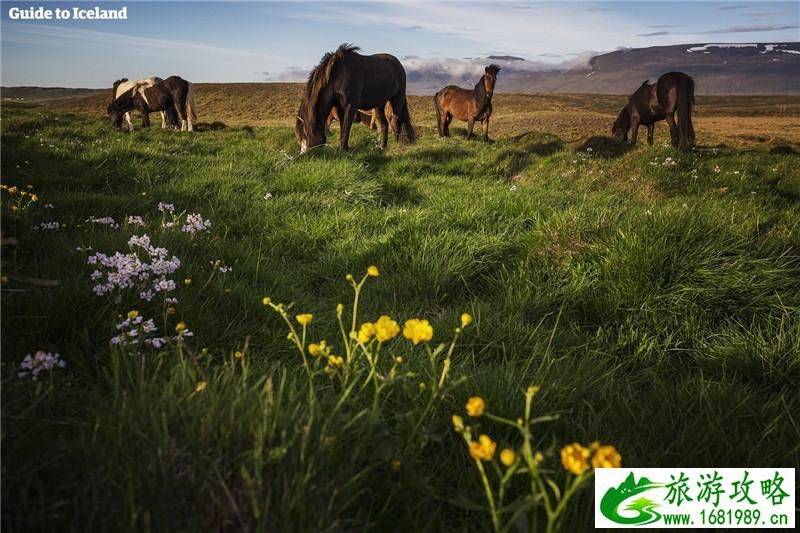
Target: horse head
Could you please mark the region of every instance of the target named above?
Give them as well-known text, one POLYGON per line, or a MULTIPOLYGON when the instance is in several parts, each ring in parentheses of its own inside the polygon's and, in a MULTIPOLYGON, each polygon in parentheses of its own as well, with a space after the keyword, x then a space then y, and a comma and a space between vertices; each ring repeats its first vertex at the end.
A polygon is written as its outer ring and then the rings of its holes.
POLYGON ((120 128, 121 126, 124 113, 116 109, 113 102, 107 107, 107 115, 110 121, 112 126, 116 128, 120 128))
POLYGON ((612 136, 619 142, 626 142, 629 129, 630 129, 630 116, 628 110, 628 106, 625 106, 620 112, 613 124, 611 130, 612 136))
POLYGON ((488 97, 492 97, 495 86, 497 75, 502 68, 494 64, 491 64, 485 68, 485 73, 483 79, 483 85, 488 97))
POLYGON ((302 104, 296 117, 295 126, 295 132, 296 138, 300 146, 300 152, 304 153, 310 148, 326 143, 325 127, 316 126, 316 117, 308 117, 302 104))

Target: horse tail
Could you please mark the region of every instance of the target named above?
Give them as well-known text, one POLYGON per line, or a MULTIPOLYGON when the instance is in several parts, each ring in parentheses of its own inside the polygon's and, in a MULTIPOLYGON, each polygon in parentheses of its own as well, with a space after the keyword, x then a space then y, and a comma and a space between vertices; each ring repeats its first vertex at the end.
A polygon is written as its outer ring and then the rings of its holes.
POLYGON ((185 108, 187 119, 190 123, 192 125, 196 124, 197 122, 196 106, 194 97, 195 95, 194 84, 188 81, 188 88, 186 102, 186 108, 185 108))
POLYGON ((437 129, 439 136, 443 136, 442 125, 442 114, 439 103, 439 98, 440 92, 437 92, 434 96, 434 105, 436 113, 437 123, 437 129))
POLYGON ((403 96, 403 100, 401 101, 400 110, 394 110, 398 117, 399 128, 402 133, 402 136, 405 142, 410 143, 414 143, 416 139, 414 129, 412 124, 407 100, 403 96))
POLYGON ((681 148, 688 147, 692 142, 692 138, 694 137, 693 128, 691 121, 691 112, 694 100, 694 82, 691 77, 685 75, 681 80, 678 85, 677 97, 676 108, 677 106, 678 120, 679 144, 681 148))

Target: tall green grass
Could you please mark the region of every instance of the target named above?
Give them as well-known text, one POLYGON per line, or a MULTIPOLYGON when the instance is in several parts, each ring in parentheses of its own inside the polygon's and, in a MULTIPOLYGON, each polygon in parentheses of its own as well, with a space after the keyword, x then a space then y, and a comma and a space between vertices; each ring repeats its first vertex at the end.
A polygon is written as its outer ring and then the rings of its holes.
MULTIPOLYGON (((40 199, 34 206, 14 213, 3 197, 3 237, 15 237, 19 244, 3 247, 2 323, 3 523, 9 530, 57 528, 175 530, 242 529, 288 531, 367 529, 468 530, 491 528, 479 480, 449 419, 474 395, 482 396, 493 414, 515 418, 525 388, 538 384, 537 413, 557 415, 558 420, 536 428, 535 445, 545 453, 544 467, 558 477, 566 476, 553 452, 566 442, 613 442, 627 466, 799 466, 800 440, 800 183, 796 155, 708 146, 685 154, 664 146, 621 149, 604 141, 576 151, 549 133, 483 143, 423 136, 416 145, 377 150, 375 136, 357 127, 350 154, 326 147, 300 157, 289 128, 230 128, 187 135, 153 129, 126 135, 85 117, 5 106, 2 119, 2 183, 23 188, 30 183, 40 199), (332 317, 337 303, 349 301, 345 274, 362 272, 373 263, 381 270, 362 300, 359 314, 370 321, 385 313, 399 320, 417 316, 432 321, 435 342, 447 340, 462 311, 476 317, 454 352, 452 371, 457 384, 435 407, 421 433, 411 431, 429 398, 417 385, 427 373, 426 359, 397 344, 411 377, 383 400, 378 417, 368 424, 358 399, 333 415, 323 436, 308 404, 307 377, 279 319, 260 302, 265 294, 318 317, 332 317), (186 344, 196 358, 169 349, 137 356, 109 349, 118 316, 134 308, 149 317, 164 317, 161 303, 146 304, 127 292, 119 299, 93 296, 86 248, 107 253, 123 250, 130 235, 145 233, 180 258, 176 312, 158 323, 162 330, 184 320, 195 334, 186 344), (160 230, 159 200, 211 219, 212 232, 194 237, 160 230), (21 358, 39 349, 60 352, 69 365, 34 382, 16 377, 21 358), (84 222, 90 216, 112 216, 119 222, 129 215, 143 215, 148 226, 115 230, 84 222), (56 232, 34 231, 33 225, 53 219, 67 225, 56 232), (219 259, 234 269, 226 274, 214 272, 210 263, 219 259), (29 278, 60 281, 56 287, 31 282, 29 278), (234 356, 246 346, 245 366, 234 356)), ((581 491, 564 522, 569 531, 592 527, 592 495, 581 491)), ((339 339, 335 321, 313 321, 314 339, 339 339)), ((337 397, 332 385, 320 378, 317 393, 329 412, 337 397)), ((502 446, 519 446, 515 431, 491 435, 502 446)))

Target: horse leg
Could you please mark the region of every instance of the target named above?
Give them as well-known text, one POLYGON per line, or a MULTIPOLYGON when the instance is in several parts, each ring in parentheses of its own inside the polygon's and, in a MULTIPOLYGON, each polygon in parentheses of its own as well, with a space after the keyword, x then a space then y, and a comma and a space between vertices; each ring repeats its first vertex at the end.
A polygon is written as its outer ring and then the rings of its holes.
POLYGON ((487 115, 482 121, 482 126, 484 142, 488 142, 489 140, 488 132, 489 128, 489 118, 487 115))
POLYGON ((633 116, 631 124, 631 145, 635 145, 637 143, 639 124, 639 119, 633 116))
POLYGON ((652 146, 654 143, 654 124, 649 124, 647 127, 647 140, 648 144, 652 146))
POLYGON ((474 118, 470 118, 469 120, 468 118, 467 133, 467 139, 471 139, 473 134, 473 131, 475 120, 474 118))
POLYGON ((349 150, 349 137, 350 131, 357 109, 352 105, 347 105, 344 109, 344 113, 340 117, 341 130, 340 131, 340 145, 342 150, 345 151, 349 150))
POLYGON ((129 132, 133 132, 134 128, 132 123, 131 116, 130 112, 126 112, 124 116, 128 126, 129 132))
POLYGON ((385 149, 387 145, 388 135, 388 131, 389 123, 385 115, 385 113, 382 108, 377 108, 373 110, 372 121, 377 122, 380 124, 381 136, 381 140, 380 145, 381 149, 385 149))
POLYGON ((164 129, 166 128, 167 124, 166 119, 166 115, 164 111, 161 111, 160 114, 162 119, 162 123, 161 128, 164 129))
POLYGON ((673 147, 679 147, 679 136, 678 127, 676 123, 674 115, 674 111, 665 114, 666 118, 670 129, 671 143, 673 147))
POLYGON ((447 112, 445 113, 444 128, 444 135, 446 137, 450 137, 449 126, 452 120, 453 116, 451 113, 447 112))

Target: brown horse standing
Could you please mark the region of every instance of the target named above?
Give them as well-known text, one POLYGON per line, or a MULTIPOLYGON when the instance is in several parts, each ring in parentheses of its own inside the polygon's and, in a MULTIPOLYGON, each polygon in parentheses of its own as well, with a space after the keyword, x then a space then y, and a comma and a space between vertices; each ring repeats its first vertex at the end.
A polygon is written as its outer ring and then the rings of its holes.
POLYGON ((492 105, 491 101, 496 82, 497 73, 502 69, 498 66, 493 64, 485 68, 485 73, 472 90, 466 89, 451 85, 444 88, 435 95, 434 100, 437 116, 437 127, 440 136, 449 136, 449 125, 453 117, 468 122, 468 129, 467 138, 471 138, 475 121, 481 121, 483 131, 484 141, 488 141, 489 118, 492 112, 492 105))
POLYGON ((631 144, 636 144, 639 125, 647 126, 649 144, 653 145, 654 127, 655 122, 666 119, 669 125, 672 145, 681 149, 686 149, 695 145, 695 134, 691 117, 694 100, 694 80, 686 74, 679 72, 670 72, 659 77, 656 83, 650 86, 647 79, 629 99, 629 103, 621 110, 612 127, 612 133, 618 141, 623 142, 627 140, 628 131, 631 130, 631 144), (676 111, 678 116, 677 124, 675 118, 676 111))
MULTIPOLYGON (((375 130, 380 122, 378 110, 374 109, 369 111, 359 109, 356 114, 354 120, 368 126, 370 129, 375 130)), ((387 102, 384 112, 393 134, 397 133, 394 129, 392 119, 394 115, 390 104, 387 102)), ((335 120, 341 123, 335 107, 332 108, 325 125, 329 128, 334 120, 335 120)))
POLYGON ((351 126, 359 109, 376 109, 381 129, 381 147, 386 148, 389 124, 384 111, 385 102, 390 102, 393 110, 392 127, 397 141, 401 136, 408 142, 414 142, 415 136, 406 100, 406 72, 397 58, 388 54, 362 55, 357 53, 358 48, 348 44, 342 44, 336 51, 325 54, 319 63, 310 74, 296 119, 295 134, 303 152, 312 147, 326 143, 325 123, 332 109, 336 109, 337 115, 342 118, 340 136, 341 148, 347 151, 351 126))

